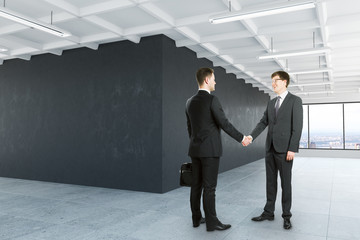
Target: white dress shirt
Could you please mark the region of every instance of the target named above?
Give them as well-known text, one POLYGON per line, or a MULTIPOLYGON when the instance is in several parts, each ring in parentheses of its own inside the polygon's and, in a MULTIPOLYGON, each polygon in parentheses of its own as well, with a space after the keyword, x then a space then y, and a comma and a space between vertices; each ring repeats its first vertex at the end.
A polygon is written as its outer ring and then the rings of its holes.
POLYGON ((211 94, 209 90, 208 89, 200 88, 199 87, 199 92, 201 90, 206 91, 210 94, 211 94))
POLYGON ((283 101, 287 95, 288 93, 288 91, 286 91, 281 94, 277 96, 280 96, 280 100, 279 107, 280 108, 283 101))
MULTIPOLYGON (((278 101, 280 101, 279 106, 280 109, 282 102, 283 104, 283 101, 287 95, 288 93, 287 89, 286 91, 279 95, 277 96, 280 96, 280 100, 278 101)), ((252 137, 253 136, 249 135, 251 138, 252 140, 252 137)))

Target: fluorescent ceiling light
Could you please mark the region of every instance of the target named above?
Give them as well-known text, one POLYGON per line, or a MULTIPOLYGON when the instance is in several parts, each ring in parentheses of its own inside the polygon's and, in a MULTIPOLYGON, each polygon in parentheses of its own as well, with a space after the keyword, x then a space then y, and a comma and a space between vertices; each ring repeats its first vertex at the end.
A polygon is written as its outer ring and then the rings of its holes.
POLYGON ((318 83, 312 83, 296 84, 290 84, 289 87, 296 87, 311 86, 326 85, 332 85, 335 83, 333 82, 320 82, 318 83))
POLYGON ((309 99, 313 100, 322 99, 320 100, 328 99, 326 100, 331 99, 336 99, 336 97, 330 96, 315 97, 310 97, 312 96, 305 98, 308 100, 309 99))
POLYGON ((209 19, 210 23, 215 24, 228 22, 251 18, 261 17, 265 16, 278 14, 303 10, 311 8, 315 8, 315 3, 312 1, 306 0, 308 1, 294 1, 269 5, 267 7, 257 8, 248 9, 243 11, 232 12, 225 14, 214 16, 209 19))
POLYGON ((298 95, 303 95, 318 94, 334 94, 334 91, 319 91, 315 92, 301 92, 295 93, 298 95))
POLYGON ((0 7, 0 17, 6 18, 8 19, 27 26, 58 36, 63 37, 67 37, 72 35, 70 33, 55 27, 55 26, 40 22, 39 21, 22 15, 11 11, 2 7, 0 7))
POLYGON ((297 56, 309 55, 320 54, 326 53, 331 51, 331 49, 327 47, 322 47, 324 48, 314 48, 301 50, 295 51, 291 51, 275 53, 272 53, 264 55, 258 57, 259 60, 275 58, 281 58, 297 56))
POLYGON ((332 68, 319 68, 321 69, 312 70, 308 70, 293 72, 288 72, 288 74, 296 75, 305 74, 319 73, 326 72, 331 72, 332 70, 332 68))
POLYGON ((9 50, 5 48, 0 46, 0 52, 5 52, 9 50))

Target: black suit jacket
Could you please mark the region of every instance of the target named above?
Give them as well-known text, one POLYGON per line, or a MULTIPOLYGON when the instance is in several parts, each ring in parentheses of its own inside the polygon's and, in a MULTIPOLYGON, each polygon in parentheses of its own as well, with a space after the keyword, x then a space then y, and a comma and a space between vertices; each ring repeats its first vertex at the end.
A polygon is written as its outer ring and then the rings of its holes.
POLYGON ((298 152, 299 146, 299 142, 301 137, 303 124, 303 115, 302 102, 301 98, 292 94, 289 91, 279 109, 278 112, 277 118, 275 118, 275 106, 276 98, 269 101, 266 109, 262 118, 250 135, 255 139, 268 125, 268 130, 266 142, 266 150, 268 151, 273 143, 275 151, 280 153, 284 153, 288 151, 298 152))
POLYGON ((220 157, 222 154, 222 147, 220 131, 222 129, 233 138, 239 142, 241 142, 243 138, 243 134, 236 130, 226 117, 219 101, 217 97, 212 95, 205 91, 201 90, 195 95, 186 101, 186 111, 188 131, 190 139, 190 142, 188 155, 191 157, 220 157))

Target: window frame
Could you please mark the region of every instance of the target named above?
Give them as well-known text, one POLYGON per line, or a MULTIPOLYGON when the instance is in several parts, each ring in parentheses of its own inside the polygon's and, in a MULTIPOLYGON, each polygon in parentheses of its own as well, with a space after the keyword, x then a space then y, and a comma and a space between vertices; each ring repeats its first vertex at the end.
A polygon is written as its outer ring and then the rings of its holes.
POLYGON ((331 102, 329 103, 307 103, 302 105, 304 106, 308 106, 307 109, 307 124, 308 130, 307 128, 308 133, 307 146, 306 148, 302 147, 298 147, 301 149, 321 150, 348 150, 353 151, 351 150, 356 150, 360 151, 360 149, 353 149, 345 148, 346 142, 346 137, 345 133, 346 128, 345 121, 345 104, 359 103, 360 105, 360 102, 331 102), (343 144, 342 148, 310 148, 310 135, 311 137, 310 128, 310 105, 328 105, 330 104, 341 104, 342 106, 342 118, 343 124, 342 128, 343 144))

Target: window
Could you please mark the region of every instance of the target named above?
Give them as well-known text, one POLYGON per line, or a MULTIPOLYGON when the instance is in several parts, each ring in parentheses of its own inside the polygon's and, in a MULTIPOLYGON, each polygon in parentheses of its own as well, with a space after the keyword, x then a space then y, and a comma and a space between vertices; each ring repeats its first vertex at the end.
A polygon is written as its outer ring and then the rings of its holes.
POLYGON ((344 104, 344 111, 345 131, 345 149, 360 149, 360 103, 346 103, 348 104, 344 104))
POLYGON ((300 148, 307 148, 309 147, 308 142, 308 107, 310 106, 306 105, 303 105, 303 126, 302 135, 300 141, 300 148))
POLYGON ((300 148, 323 149, 360 149, 360 103, 335 103, 333 104, 317 104, 303 105, 303 129, 300 144, 300 148))
POLYGON ((339 149, 343 149, 343 122, 342 111, 343 104, 323 104, 321 105, 309 105, 309 131, 310 141, 309 148, 316 148, 339 149))

